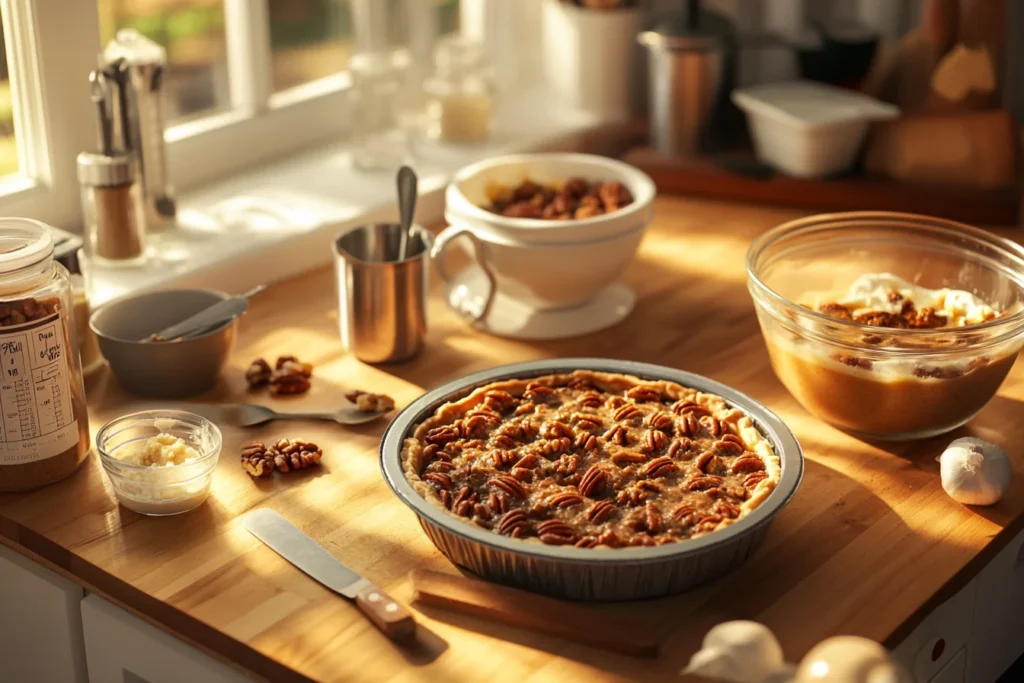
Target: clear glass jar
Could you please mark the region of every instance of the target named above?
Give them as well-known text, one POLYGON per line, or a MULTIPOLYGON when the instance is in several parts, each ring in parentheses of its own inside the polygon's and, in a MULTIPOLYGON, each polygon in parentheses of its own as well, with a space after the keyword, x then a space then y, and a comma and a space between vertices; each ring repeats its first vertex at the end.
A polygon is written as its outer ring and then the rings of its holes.
POLYGON ((368 170, 392 170, 405 163, 410 153, 408 129, 404 124, 404 118, 409 102, 409 59, 406 50, 385 50, 354 54, 349 61, 349 73, 352 83, 351 91, 352 111, 353 161, 356 167, 368 170))
POLYGON ((54 260, 54 247, 49 227, 37 221, 19 218, 2 218, 0 222, 0 491, 28 490, 48 484, 72 474, 87 456, 90 447, 88 421, 82 372, 73 337, 74 321, 71 280, 67 269, 54 260))
POLYGON ((784 386, 809 413, 845 431, 870 439, 903 440, 923 438, 945 433, 970 421, 992 398, 1013 365, 1024 342, 1024 248, 985 231, 943 219, 887 212, 853 212, 814 216, 786 223, 754 240, 747 254, 748 284, 773 370, 784 386), (957 327, 913 329, 872 326, 830 316, 802 304, 821 294, 842 296, 858 277, 868 274, 891 274, 929 290, 947 288, 969 292, 1003 315, 987 322, 957 327))
POLYGON ((73 338, 75 339, 82 369, 84 375, 89 375, 103 366, 104 360, 100 351, 97 338, 90 325, 91 307, 88 296, 88 289, 84 274, 72 273, 70 277, 72 286, 72 302, 74 314, 73 338))
POLYGON ((477 143, 485 141, 490 135, 493 117, 495 89, 491 70, 486 60, 483 45, 478 42, 458 35, 441 38, 435 48, 435 75, 423 84, 426 102, 426 133, 429 138, 439 141, 457 143, 477 143))

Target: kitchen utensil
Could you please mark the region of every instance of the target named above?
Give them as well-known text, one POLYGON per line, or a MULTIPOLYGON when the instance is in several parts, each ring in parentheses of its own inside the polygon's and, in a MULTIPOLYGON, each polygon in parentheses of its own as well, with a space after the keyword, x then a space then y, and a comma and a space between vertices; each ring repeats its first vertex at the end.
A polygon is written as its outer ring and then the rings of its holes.
POLYGON ((115 495, 121 504, 138 513, 151 516, 166 516, 180 514, 196 508, 207 499, 222 449, 222 434, 215 424, 203 416, 179 410, 148 410, 122 416, 105 424, 96 435, 96 444, 100 460, 111 483, 115 495), (141 447, 148 439, 162 433, 181 439, 198 453, 198 458, 181 464, 164 467, 136 464, 122 460, 127 449, 141 447))
POLYGON ((685 12, 662 18, 650 29, 640 33, 637 40, 648 49, 649 85, 649 103, 652 145, 663 154, 690 157, 709 150, 719 141, 715 122, 728 103, 728 92, 734 87, 736 56, 736 43, 732 23, 724 16, 699 7, 699 3, 688 3, 685 12))
POLYGON ((385 480, 398 497, 415 512, 425 533, 449 560, 480 577, 534 592, 577 600, 600 601, 634 600, 674 594, 719 577, 743 563, 759 546, 774 518, 795 494, 803 473, 803 455, 794 435, 775 414, 746 395, 704 377, 656 365, 608 359, 572 358, 525 362, 502 366, 464 376, 425 393, 402 410, 388 426, 381 443, 381 466, 385 480), (401 462, 402 445, 415 428, 442 403, 464 397, 477 387, 503 379, 532 377, 580 369, 629 374, 645 378, 668 380, 722 397, 725 401, 748 414, 782 460, 781 480, 772 493, 749 515, 727 527, 695 539, 656 547, 626 548, 604 551, 533 543, 497 534, 470 524, 421 497, 406 479, 401 462))
POLYGON ((147 292, 118 299, 102 306, 91 315, 90 325, 98 338, 101 351, 121 385, 132 393, 149 398, 180 399, 201 394, 214 386, 233 349, 237 328, 237 318, 226 322, 200 336, 171 343, 146 343, 139 340, 207 308, 212 304, 230 298, 227 294, 209 290, 166 290, 147 292))
POLYGON ((416 624, 412 615, 375 585, 344 565, 318 544, 279 514, 267 508, 261 508, 247 514, 243 519, 248 531, 290 563, 332 591, 354 601, 359 610, 380 630, 391 639, 405 638, 415 632, 416 624))
POLYGON ((426 331, 426 292, 428 287, 429 255, 434 236, 417 225, 410 230, 406 259, 399 259, 400 242, 405 232, 401 225, 394 223, 377 223, 356 227, 342 234, 335 240, 335 261, 339 303, 339 321, 342 343, 345 349, 366 363, 399 362, 413 358, 422 350, 426 331))
POLYGON ((398 261, 404 261, 406 257, 409 233, 412 228, 417 198, 417 177, 413 169, 407 166, 403 166, 399 169, 397 177, 398 202, 399 206, 401 230, 400 243, 398 257, 398 261))
POLYGON ((141 175, 141 192, 146 230, 158 231, 175 218, 176 207, 167 178, 162 89, 167 60, 166 52, 163 47, 133 29, 121 29, 105 48, 103 54, 104 72, 114 79, 118 85, 114 93, 116 104, 112 108, 115 137, 121 142, 124 150, 132 152, 137 157, 141 175))
POLYGON ((593 609, 462 576, 422 569, 414 569, 410 574, 415 602, 475 616, 505 624, 632 656, 653 658, 658 656, 658 643, 645 635, 643 628, 606 615, 593 609))
POLYGON ((758 159, 792 176, 800 178, 819 178, 844 171, 853 165, 872 121, 895 118, 900 113, 898 108, 862 94, 811 81, 792 81, 786 83, 764 84, 733 92, 733 101, 746 112, 758 159))
POLYGON ((187 408, 218 422, 244 427, 251 427, 278 420, 314 420, 333 421, 342 425, 359 425, 378 419, 386 413, 358 411, 354 405, 349 405, 332 412, 318 412, 282 413, 264 406, 252 404, 192 404, 187 408))
POLYGON ((145 253, 144 224, 141 185, 137 177, 137 157, 130 151, 114 151, 111 110, 115 88, 110 79, 97 70, 90 74, 91 99, 95 107, 99 152, 82 151, 76 159, 85 234, 93 257, 110 266, 134 266, 143 261, 145 253))
POLYGON ((138 341, 145 343, 152 341, 167 342, 197 336, 212 328, 217 327, 224 323, 235 319, 244 314, 248 307, 248 299, 265 289, 265 285, 260 285, 244 293, 218 302, 178 323, 170 326, 146 338, 138 341))

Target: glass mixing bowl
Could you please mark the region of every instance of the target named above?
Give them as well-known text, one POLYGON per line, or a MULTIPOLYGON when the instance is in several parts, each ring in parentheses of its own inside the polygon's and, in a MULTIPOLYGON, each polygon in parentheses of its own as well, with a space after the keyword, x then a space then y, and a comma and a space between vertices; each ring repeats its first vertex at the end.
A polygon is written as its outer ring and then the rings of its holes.
POLYGON ((971 420, 994 395, 1012 366, 1024 341, 1024 250, 1019 245, 979 229, 938 218, 886 212, 855 212, 813 216, 783 224, 753 241, 747 253, 748 284, 775 375, 811 414, 841 429, 868 438, 899 440, 922 438, 947 432, 971 420), (865 325, 831 317, 801 305, 814 292, 844 293, 855 279, 866 273, 890 273, 922 287, 966 290, 1006 315, 977 325, 928 329, 898 329, 865 325))

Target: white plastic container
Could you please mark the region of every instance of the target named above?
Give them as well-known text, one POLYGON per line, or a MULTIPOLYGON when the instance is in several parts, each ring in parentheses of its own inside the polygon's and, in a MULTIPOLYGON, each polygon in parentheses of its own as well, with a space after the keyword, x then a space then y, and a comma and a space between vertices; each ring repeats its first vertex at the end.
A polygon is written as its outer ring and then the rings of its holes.
POLYGON ((800 178, 819 178, 845 171, 853 165, 862 146, 871 121, 895 118, 900 114, 899 108, 859 93, 809 81, 792 81, 783 83, 765 84, 734 91, 732 97, 735 104, 746 112, 758 159, 788 175, 800 178))

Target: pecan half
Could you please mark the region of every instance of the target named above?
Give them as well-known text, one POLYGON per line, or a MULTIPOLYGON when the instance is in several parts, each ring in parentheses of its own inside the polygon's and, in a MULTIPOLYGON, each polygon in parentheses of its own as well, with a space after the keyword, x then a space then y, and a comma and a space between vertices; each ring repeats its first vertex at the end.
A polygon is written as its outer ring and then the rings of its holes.
POLYGON ((590 451, 596 449, 598 445, 597 439, 594 435, 586 433, 580 433, 576 438, 573 444, 574 448, 586 451, 590 451))
POLYGON ((544 402, 552 396, 553 396, 555 392, 551 387, 535 382, 530 382, 525 389, 523 396, 528 399, 535 401, 544 402))
POLYGON ((609 518, 615 513, 617 509, 613 503, 605 500, 601 500, 594 503, 586 514, 586 518, 593 523, 598 524, 609 518))
POLYGON ((577 402, 581 406, 597 408, 603 405, 604 401, 603 397, 600 394, 590 391, 583 394, 577 402))
POLYGON ((700 426, 704 428, 711 436, 717 437, 722 433, 722 429, 720 421, 712 415, 707 415, 700 418, 699 421, 700 426))
POLYGON ((516 404, 517 399, 509 393, 503 390, 491 389, 484 393, 484 405, 485 405, 499 412, 512 408, 516 404))
POLYGON ((699 456, 695 462, 697 469, 706 474, 714 473, 723 468, 722 460, 713 452, 709 451, 699 456))
POLYGON ((577 413, 572 416, 571 421, 577 430, 594 431, 602 429, 603 425, 601 419, 595 416, 577 413))
POLYGON ((575 547, 582 548, 593 548, 599 545, 599 541, 596 537, 592 536, 583 537, 575 543, 575 547))
POLYGON ((245 378, 250 388, 258 388, 268 384, 272 374, 272 370, 267 361, 262 358, 258 358, 252 362, 245 372, 245 378))
POLYGON ((622 421, 631 420, 641 416, 643 414, 635 404, 627 404, 616 409, 612 416, 615 421, 622 421))
POLYGON ((600 494, 606 486, 608 478, 604 471, 596 465, 591 465, 583 476, 579 484, 578 489, 582 495, 589 497, 593 497, 600 494))
POLYGON ((537 467, 540 463, 540 457, 535 454, 527 454, 518 460, 513 466, 513 468, 528 468, 526 469, 537 467))
POLYGON ((279 370, 275 370, 272 374, 269 381, 270 385, 270 393, 273 395, 298 395, 306 392, 311 388, 311 383, 309 378, 300 374, 291 372, 286 368, 279 370))
POLYGON ((516 441, 506 434, 500 434, 492 438, 492 445, 496 448, 508 450, 514 449, 519 445, 516 441))
POLYGON ((661 402, 661 393, 653 388, 642 386, 637 386, 627 390, 623 395, 637 402, 661 402))
POLYGON ((765 471, 765 463, 757 456, 750 455, 739 458, 733 464, 731 468, 731 473, 748 473, 761 471, 765 471))
POLYGON ((644 512, 644 518, 646 530, 652 534, 656 533, 661 529, 662 519, 660 513, 654 503, 648 502, 645 507, 644 512))
POLYGON ((621 425, 616 425, 607 431, 603 436, 605 441, 622 446, 626 445, 628 436, 626 428, 621 425))
POLYGON ((497 526, 497 530, 499 534, 508 535, 513 535, 518 530, 521 536, 527 526, 526 514, 522 510, 516 509, 507 512, 503 515, 497 526))
POLYGON ((584 500, 582 496, 574 492, 568 491, 564 491, 549 498, 548 503, 553 506, 559 508, 568 508, 583 503, 584 500))
POLYGON ((694 413, 687 413, 677 420, 676 425, 677 432, 681 436, 694 436, 699 430, 699 424, 698 419, 694 413))
POLYGON ((525 500, 527 497, 527 493, 521 482, 509 475, 498 475, 490 479, 490 484, 500 489, 509 495, 515 497, 525 500))
POLYGON ((460 438, 460 433, 457 427, 451 426, 441 426, 429 430, 425 436, 425 441, 430 444, 436 444, 441 447, 460 438))
POLYGON ((677 471, 679 469, 673 461, 668 457, 664 456, 655 459, 651 461, 644 467, 643 472, 646 477, 661 477, 677 471))
POLYGON ((669 437, 665 432, 656 430, 650 430, 645 433, 640 450, 645 453, 652 453, 660 451, 668 445, 669 437))
POLYGON ((674 422, 671 416, 666 413, 660 412, 655 412, 650 414, 645 418, 643 423, 650 428, 667 432, 671 431, 674 425, 674 422))
POLYGON ((497 492, 493 492, 488 496, 487 506, 493 513, 498 514, 504 513, 508 511, 508 498, 503 493, 497 492))
POLYGON ((518 461, 519 457, 515 450, 493 450, 491 454, 492 462, 495 469, 499 469, 504 466, 513 464, 518 461))
POLYGON ((622 467, 630 464, 634 464, 646 462, 648 458, 644 454, 626 451, 612 455, 610 459, 617 466, 622 467))
POLYGON ((687 481, 684 488, 690 491, 702 491, 721 486, 725 481, 718 476, 696 476, 687 481))
POLYGON ((673 510, 672 516, 677 522, 689 524, 696 520, 694 519, 698 513, 697 509, 691 505, 685 503, 680 505, 673 510))
POLYGON ((561 438, 562 437, 572 438, 575 434, 571 427, 563 422, 556 420, 544 424, 540 431, 540 436, 549 439, 561 438))
POLYGON ((666 455, 673 458, 686 454, 694 445, 693 441, 684 437, 672 441, 667 450, 666 455))
POLYGON ((448 474, 440 472, 429 472, 422 475, 422 480, 429 482, 442 489, 450 489, 453 483, 451 478, 448 474))
POLYGON ((264 442, 254 440, 243 443, 241 449, 241 464, 247 473, 254 477, 260 477, 269 476, 275 468, 274 459, 275 454, 272 448, 268 448, 264 442))
POLYGON ((739 507, 725 500, 720 499, 715 504, 711 510, 725 519, 735 519, 739 517, 741 511, 739 507))
POLYGON ((756 488, 760 483, 768 478, 767 472, 753 472, 746 477, 743 482, 745 488, 752 490, 756 488))
POLYGON ((710 411, 691 400, 683 399, 673 404, 671 409, 673 413, 679 416, 683 416, 689 414, 693 414, 698 418, 705 415, 710 415, 710 411))
POLYGON ((560 520, 551 519, 543 522, 538 525, 536 530, 541 541, 547 544, 556 545, 566 545, 575 542, 575 533, 571 526, 560 520))

